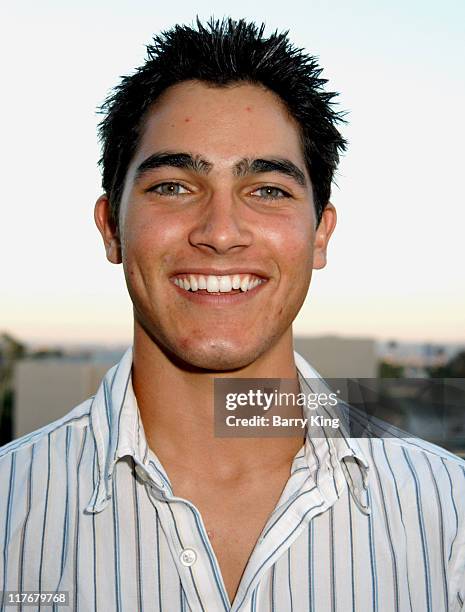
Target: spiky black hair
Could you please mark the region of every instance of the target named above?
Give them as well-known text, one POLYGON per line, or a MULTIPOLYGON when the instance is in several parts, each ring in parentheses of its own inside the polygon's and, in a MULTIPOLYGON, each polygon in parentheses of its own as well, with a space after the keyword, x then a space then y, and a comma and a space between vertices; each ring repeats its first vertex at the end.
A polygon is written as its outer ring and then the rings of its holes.
POLYGON ((149 108, 169 86, 189 80, 197 80, 220 87, 239 82, 260 84, 279 96, 300 126, 305 161, 312 182, 314 199, 318 222, 330 197, 332 180, 339 160, 339 154, 346 149, 346 141, 335 126, 343 120, 343 113, 335 111, 333 99, 338 93, 324 91, 326 80, 319 77, 322 71, 315 58, 289 43, 288 32, 276 32, 264 38, 265 25, 228 18, 220 21, 212 19, 204 25, 197 18, 196 27, 178 25, 153 37, 153 44, 147 46, 146 62, 131 75, 123 77, 101 107, 101 111, 105 116, 98 126, 102 147, 101 165, 103 187, 109 198, 113 220, 117 226, 119 207, 126 173, 139 142, 144 115, 149 108))

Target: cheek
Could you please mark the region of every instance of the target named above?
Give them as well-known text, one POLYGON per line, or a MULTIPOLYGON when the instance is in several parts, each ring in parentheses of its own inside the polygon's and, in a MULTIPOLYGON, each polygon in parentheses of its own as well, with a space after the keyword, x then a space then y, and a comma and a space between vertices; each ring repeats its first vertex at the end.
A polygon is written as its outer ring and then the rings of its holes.
POLYGON ((182 242, 181 238, 184 231, 180 222, 173 218, 166 219, 164 215, 158 213, 155 218, 155 214, 145 215, 139 214, 127 217, 122 238, 123 260, 128 268, 162 268, 176 258, 176 249, 182 242))
POLYGON ((297 276, 301 274, 306 267, 311 270, 314 235, 312 227, 311 219, 301 216, 290 216, 281 217, 278 222, 275 220, 264 228, 263 237, 273 250, 275 254, 276 261, 282 270, 293 276, 297 276))

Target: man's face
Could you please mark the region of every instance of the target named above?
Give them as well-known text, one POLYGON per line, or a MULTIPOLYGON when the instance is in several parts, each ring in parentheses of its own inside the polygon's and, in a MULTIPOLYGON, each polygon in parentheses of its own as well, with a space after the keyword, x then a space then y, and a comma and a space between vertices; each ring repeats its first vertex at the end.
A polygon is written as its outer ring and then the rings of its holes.
MULTIPOLYGON (((192 81, 169 88, 148 114, 140 143, 127 172, 120 208, 121 255, 127 284, 134 306, 136 333, 145 333, 186 364, 212 370, 230 370, 250 364, 291 333, 291 324, 305 299, 313 268, 324 266, 326 244, 335 222, 334 211, 330 205, 317 231, 311 184, 304 162, 298 126, 274 94, 258 86, 243 84, 221 89, 192 81)), ((108 245, 111 238, 107 219, 108 203, 104 197, 97 203, 96 219, 108 245)), ((111 247, 106 251, 110 260, 118 264, 119 256, 111 247)))

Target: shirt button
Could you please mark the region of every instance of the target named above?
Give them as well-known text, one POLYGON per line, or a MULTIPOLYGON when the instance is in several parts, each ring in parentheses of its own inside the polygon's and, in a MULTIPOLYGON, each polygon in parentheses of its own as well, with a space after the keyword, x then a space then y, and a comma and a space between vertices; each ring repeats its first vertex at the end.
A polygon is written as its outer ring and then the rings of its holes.
POLYGON ((180 560, 183 565, 187 567, 188 567, 192 566, 195 562, 197 558, 197 554, 194 550, 190 548, 186 548, 181 552, 180 556, 180 560))
POLYGON ((136 465, 135 470, 139 478, 144 482, 149 482, 150 478, 147 473, 140 465, 136 465))

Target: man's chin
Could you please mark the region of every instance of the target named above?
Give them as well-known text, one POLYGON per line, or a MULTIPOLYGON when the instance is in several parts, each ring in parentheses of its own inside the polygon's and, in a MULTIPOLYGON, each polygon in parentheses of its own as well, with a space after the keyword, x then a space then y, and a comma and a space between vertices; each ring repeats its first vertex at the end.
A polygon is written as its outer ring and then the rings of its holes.
POLYGON ((206 371, 225 372, 239 370, 251 364, 257 357, 257 352, 248 347, 248 350, 240 349, 233 350, 223 347, 215 346, 196 350, 191 350, 181 355, 178 351, 178 356, 189 366, 206 371))
POLYGON ((243 334, 238 339, 232 334, 226 334, 221 337, 199 337, 198 333, 195 337, 185 335, 152 333, 149 327, 144 327, 139 324, 135 326, 140 330, 144 329, 146 335, 165 355, 171 362, 181 369, 185 370, 203 372, 230 372, 242 369, 253 363, 269 350, 274 343, 276 336, 269 336, 265 339, 261 339, 252 334, 243 334))
POLYGON ((219 372, 230 372, 239 370, 246 367, 255 361, 264 351, 264 347, 254 346, 248 345, 247 347, 228 342, 220 342, 216 340, 206 345, 203 343, 197 346, 194 344, 188 347, 184 346, 182 349, 179 345, 170 350, 170 358, 180 367, 184 369, 191 370, 219 372))

